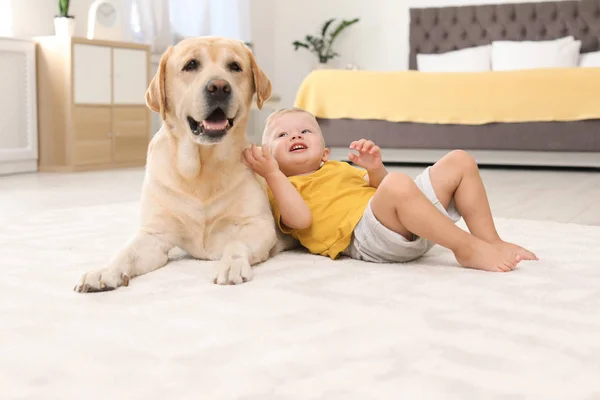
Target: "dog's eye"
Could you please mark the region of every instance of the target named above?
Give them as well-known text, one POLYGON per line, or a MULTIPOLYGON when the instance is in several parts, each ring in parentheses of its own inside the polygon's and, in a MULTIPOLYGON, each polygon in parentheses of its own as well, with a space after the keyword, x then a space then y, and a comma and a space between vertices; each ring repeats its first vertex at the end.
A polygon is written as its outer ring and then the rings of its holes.
POLYGON ((197 69, 198 67, 198 62, 195 60, 191 60, 184 66, 183 70, 186 71, 192 71, 197 69))
POLYGON ((231 71, 240 72, 242 71, 240 64, 236 62, 231 62, 228 66, 228 67, 231 71))

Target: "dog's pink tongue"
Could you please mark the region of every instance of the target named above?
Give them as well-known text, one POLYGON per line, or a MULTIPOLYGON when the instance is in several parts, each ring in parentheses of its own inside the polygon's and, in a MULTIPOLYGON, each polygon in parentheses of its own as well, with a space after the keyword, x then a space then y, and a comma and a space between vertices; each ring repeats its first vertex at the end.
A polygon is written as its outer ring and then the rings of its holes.
POLYGON ((204 128, 208 130, 222 130, 226 129, 228 122, 227 120, 215 121, 210 121, 207 120, 203 121, 204 128))

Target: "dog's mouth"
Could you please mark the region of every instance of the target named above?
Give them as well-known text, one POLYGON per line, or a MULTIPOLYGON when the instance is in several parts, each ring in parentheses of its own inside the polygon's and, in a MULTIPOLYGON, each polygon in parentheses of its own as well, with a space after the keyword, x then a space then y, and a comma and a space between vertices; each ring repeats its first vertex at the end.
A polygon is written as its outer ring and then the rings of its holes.
POLYGON ((305 144, 301 143, 293 143, 289 150, 291 152, 301 152, 307 149, 307 147, 305 144))
POLYGON ((205 135, 214 138, 219 138, 225 135, 230 128, 234 126, 234 118, 227 118, 225 113, 221 108, 217 108, 204 120, 198 121, 189 116, 187 118, 190 129, 193 134, 197 136, 200 135, 205 135))

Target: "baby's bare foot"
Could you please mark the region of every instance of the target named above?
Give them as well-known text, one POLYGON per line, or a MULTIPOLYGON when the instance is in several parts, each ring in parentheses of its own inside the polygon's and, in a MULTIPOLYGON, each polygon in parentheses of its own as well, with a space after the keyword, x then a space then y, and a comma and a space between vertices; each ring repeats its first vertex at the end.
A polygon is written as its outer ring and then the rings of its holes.
POLYGON ((522 258, 517 255, 511 255, 482 240, 478 240, 471 245, 468 245, 454 252, 456 258, 459 263, 465 267, 495 272, 508 272, 514 270, 519 262, 522 258))
POLYGON ((513 257, 519 256, 521 260, 539 260, 536 255, 532 252, 522 247, 512 243, 500 240, 491 244, 497 248, 497 249, 513 257))

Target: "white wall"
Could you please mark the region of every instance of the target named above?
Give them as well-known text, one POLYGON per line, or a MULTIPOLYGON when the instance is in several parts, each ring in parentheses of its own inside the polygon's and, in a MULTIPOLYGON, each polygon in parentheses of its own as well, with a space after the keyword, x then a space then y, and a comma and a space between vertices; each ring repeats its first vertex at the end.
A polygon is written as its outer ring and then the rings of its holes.
MULTIPOLYGON (((14 36, 28 38, 38 36, 54 35, 54 16, 58 14, 58 0, 12 0, 13 23, 12 30, 14 36)), ((89 8, 94 0, 72 0, 70 7, 69 14, 75 16, 76 22, 75 34, 78 36, 86 36, 87 32, 87 17, 89 8)))
MULTIPOLYGON (((274 49, 275 43, 274 26, 275 22, 275 1, 279 2, 283 0, 251 0, 251 40, 254 46, 254 53, 259 65, 271 79, 274 85, 276 53, 274 49)), ((264 127, 264 122, 272 110, 263 109, 262 111, 252 110, 249 122, 248 134, 250 138, 258 143, 262 135, 262 131, 264 127)), ((275 86, 273 90, 276 94, 281 93, 275 86)))
POLYGON ((303 49, 295 52, 291 43, 295 40, 304 38, 306 34, 318 32, 323 22, 329 18, 348 19, 359 17, 361 21, 345 30, 335 43, 335 48, 342 56, 334 61, 340 68, 350 62, 364 69, 385 71, 408 69, 409 8, 474 4, 520 2, 519 0, 508 1, 494 0, 253 0, 253 7, 268 10, 266 14, 254 13, 253 26, 261 26, 261 34, 253 39, 262 52, 272 50, 269 58, 266 54, 261 54, 261 60, 273 71, 270 75, 274 84, 274 91, 282 96, 283 106, 289 106, 293 104, 297 88, 317 60, 315 56, 303 49), (272 30, 269 39, 269 26, 272 30))
POLYGON ((275 15, 275 0, 252 0, 250 12, 251 12, 251 40, 254 45, 254 52, 258 63, 269 76, 273 76, 275 72, 275 54, 274 49, 275 39, 274 35, 275 15))
POLYGON ((274 27, 275 91, 281 94, 283 106, 292 106, 296 91, 303 79, 317 62, 316 56, 304 49, 294 50, 292 44, 293 40, 303 40, 306 34, 313 34, 319 31, 324 21, 330 18, 338 18, 334 24, 343 19, 361 18, 359 22, 345 30, 337 39, 334 47, 342 56, 334 60, 339 67, 351 62, 363 69, 388 70, 397 68, 401 63, 401 56, 398 43, 402 38, 403 26, 397 22, 403 17, 399 15, 408 11, 402 0, 295 0, 293 1, 277 1, 275 9, 276 17, 274 27))

